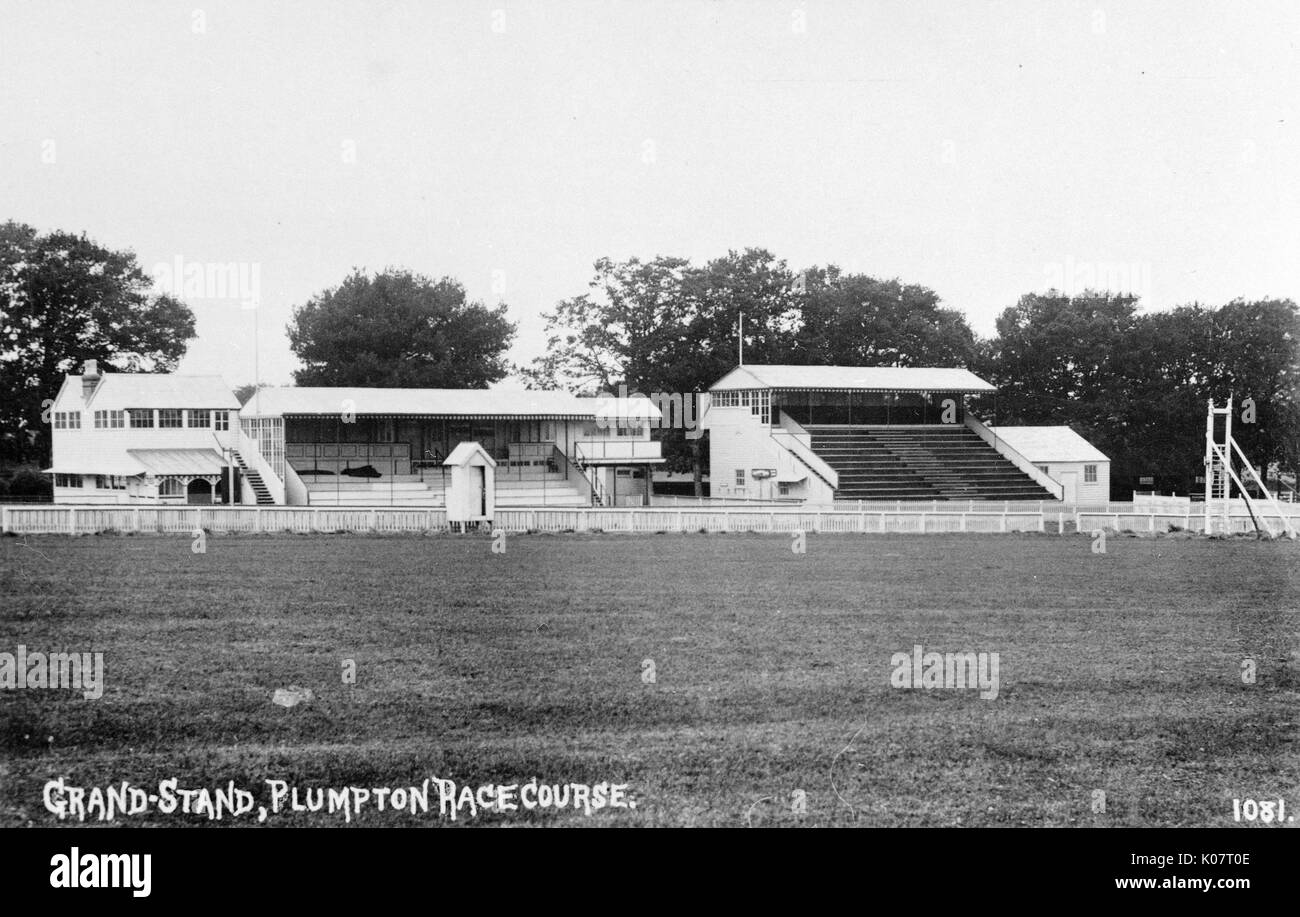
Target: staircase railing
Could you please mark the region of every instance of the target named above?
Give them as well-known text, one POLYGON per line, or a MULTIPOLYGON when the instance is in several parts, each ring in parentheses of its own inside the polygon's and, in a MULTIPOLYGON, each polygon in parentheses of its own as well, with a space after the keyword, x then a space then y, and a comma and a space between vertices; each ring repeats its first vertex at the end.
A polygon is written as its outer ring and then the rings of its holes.
POLYGON ((239 434, 237 449, 244 462, 257 472, 270 493, 272 498, 277 505, 285 505, 285 485, 262 453, 257 441, 241 430, 239 434))
MULTIPOLYGON (((587 459, 580 444, 575 441, 574 446, 575 455, 573 463, 577 468, 590 487, 593 505, 598 506, 604 506, 613 505, 609 502, 605 487, 600 480, 599 472, 592 473, 594 466, 587 465, 587 459)), ((557 447, 556 452, 564 460, 564 454, 557 447)), ((565 458, 565 463, 566 470, 569 463, 565 458)))
POLYGON ((1058 500, 1064 500, 1064 485, 1054 480, 1007 443, 1007 442, 996 435, 996 430, 988 427, 967 411, 965 418, 965 426, 977 435, 982 440, 1050 493, 1058 500))
POLYGON ((839 474, 803 440, 811 440, 811 436, 804 428, 782 411, 779 416, 780 430, 771 430, 769 435, 795 458, 827 483, 833 490, 839 488, 839 474))

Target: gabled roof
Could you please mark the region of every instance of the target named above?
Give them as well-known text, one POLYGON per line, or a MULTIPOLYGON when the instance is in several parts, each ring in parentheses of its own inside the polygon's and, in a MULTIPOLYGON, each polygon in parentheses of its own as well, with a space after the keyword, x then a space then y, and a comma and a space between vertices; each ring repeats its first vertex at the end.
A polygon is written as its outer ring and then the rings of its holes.
POLYGON ((232 391, 221 376, 103 372, 88 404, 82 402, 82 375, 67 375, 56 400, 55 410, 122 410, 128 408, 202 408, 239 410, 239 403, 232 391))
POLYGON ((458 466, 468 464, 472 458, 481 458, 490 467, 496 467, 496 462, 478 442, 466 441, 458 444, 443 462, 444 466, 458 466))
POLYGON ((712 386, 710 391, 722 391, 746 389, 794 389, 982 393, 993 393, 995 387, 967 370, 958 368, 809 366, 782 364, 754 364, 737 367, 712 386))
POLYGON ((501 418, 505 417, 590 418, 595 416, 597 400, 557 391, 515 390, 330 387, 283 387, 262 389, 249 400, 242 410, 244 416, 273 417, 291 415, 337 416, 346 413, 377 416, 440 416, 456 418, 501 418))
POLYGON ((1109 458, 1069 426, 999 426, 990 428, 997 436, 1032 463, 1071 462, 1110 462, 1109 458))

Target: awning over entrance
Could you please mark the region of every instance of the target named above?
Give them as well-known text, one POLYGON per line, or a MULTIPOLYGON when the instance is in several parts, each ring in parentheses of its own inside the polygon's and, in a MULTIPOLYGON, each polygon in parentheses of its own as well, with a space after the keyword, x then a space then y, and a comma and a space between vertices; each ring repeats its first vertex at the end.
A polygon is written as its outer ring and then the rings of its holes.
POLYGON ((222 475, 225 466, 222 456, 214 450, 208 449, 130 449, 127 453, 140 464, 145 472, 158 476, 197 476, 222 475))

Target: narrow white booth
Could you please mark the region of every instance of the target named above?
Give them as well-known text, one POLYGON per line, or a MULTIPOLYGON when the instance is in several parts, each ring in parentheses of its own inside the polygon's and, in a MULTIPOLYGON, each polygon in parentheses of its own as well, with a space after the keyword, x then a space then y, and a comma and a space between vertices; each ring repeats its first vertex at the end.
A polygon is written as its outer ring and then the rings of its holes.
POLYGON ((449 469, 449 479, 446 492, 447 519, 449 523, 465 523, 490 522, 493 516, 495 501, 495 474, 496 462, 478 442, 460 442, 442 464, 449 469))

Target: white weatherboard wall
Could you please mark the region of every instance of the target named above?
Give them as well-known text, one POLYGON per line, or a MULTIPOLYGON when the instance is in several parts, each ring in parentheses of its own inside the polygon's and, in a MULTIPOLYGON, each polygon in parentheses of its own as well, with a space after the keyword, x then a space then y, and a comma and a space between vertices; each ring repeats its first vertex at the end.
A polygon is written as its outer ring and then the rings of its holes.
POLYGON ((778 493, 775 483, 767 484, 752 479, 752 470, 756 468, 777 469, 778 478, 802 477, 801 481, 790 484, 786 497, 814 503, 831 503, 835 492, 830 484, 814 473, 773 437, 770 427, 747 407, 725 408, 711 406, 705 416, 704 425, 710 436, 710 489, 713 496, 741 496, 755 498, 774 496, 778 493), (744 471, 744 485, 737 485, 737 470, 744 471))
POLYGON ((1077 504, 1090 504, 1105 503, 1109 501, 1110 487, 1110 462, 1102 462, 1043 462, 1035 463, 1040 467, 1046 467, 1046 473, 1055 481, 1064 483, 1064 474, 1071 473, 1076 475, 1077 489, 1077 504), (1085 483, 1085 465, 1096 465, 1096 483, 1085 483))

